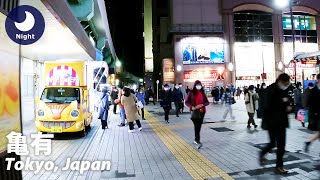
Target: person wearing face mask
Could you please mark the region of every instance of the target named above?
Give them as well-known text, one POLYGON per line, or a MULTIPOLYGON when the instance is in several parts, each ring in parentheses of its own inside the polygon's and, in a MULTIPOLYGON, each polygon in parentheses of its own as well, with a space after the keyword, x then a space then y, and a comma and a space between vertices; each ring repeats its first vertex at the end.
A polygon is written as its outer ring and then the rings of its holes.
POLYGON ((314 85, 311 81, 309 84, 308 82, 308 87, 305 89, 304 89, 302 97, 303 103, 303 107, 306 109, 308 109, 307 105, 308 107, 307 103, 309 99, 311 91, 314 87, 314 85))
POLYGON ((182 93, 178 84, 176 84, 174 89, 172 93, 173 97, 173 100, 175 104, 176 112, 176 116, 179 117, 180 110, 182 109, 183 105, 183 93, 182 93))
POLYGON ((200 133, 204 118, 206 111, 206 106, 210 105, 209 104, 209 102, 205 93, 201 82, 197 80, 196 82, 195 80, 194 86, 192 90, 187 96, 185 100, 186 107, 187 106, 188 106, 192 112, 192 116, 194 115, 194 117, 190 117, 194 124, 195 138, 194 143, 199 146, 197 148, 199 149, 202 145, 200 141, 200 133))
POLYGON ((160 94, 160 101, 161 99, 160 104, 161 106, 164 110, 165 115, 165 119, 166 123, 169 123, 169 113, 172 107, 171 108, 172 98, 172 90, 171 92, 170 88, 168 84, 165 84, 163 90, 160 94))
MULTIPOLYGON (((143 89, 144 88, 140 88, 136 94, 137 99, 143 104, 144 107, 146 103, 145 100, 145 93, 143 89)), ((142 120, 146 120, 144 114, 144 108, 142 108, 141 111, 142 120)))
POLYGON ((261 150, 260 155, 260 164, 263 165, 266 163, 265 155, 269 152, 277 145, 277 153, 276 167, 275 172, 279 174, 285 174, 289 172, 284 168, 283 157, 285 153, 286 135, 286 130, 289 126, 289 122, 288 115, 292 110, 292 106, 289 98, 288 92, 288 88, 290 85, 290 77, 287 73, 282 73, 278 78, 275 83, 274 83, 267 88, 267 100, 263 115, 262 124, 262 128, 268 131, 270 141, 266 147, 261 150))
POLYGON ((247 128, 251 128, 251 124, 255 127, 253 128, 257 128, 257 126, 254 119, 255 112, 258 108, 258 104, 259 96, 254 90, 254 86, 250 84, 248 93, 246 95, 245 100, 246 108, 248 113, 249 119, 248 118, 247 128))
MULTIPOLYGON (((294 101, 295 109, 294 107, 295 113, 295 118, 297 118, 298 112, 299 110, 303 108, 302 101, 302 94, 301 85, 302 85, 299 81, 296 85, 296 87, 293 91, 294 95, 294 101)), ((305 126, 304 122, 301 122, 303 127, 305 127, 305 126)))
POLYGON ((320 75, 319 73, 316 77, 317 79, 317 83, 315 87, 311 90, 309 98, 307 104, 307 106, 309 110, 309 124, 308 129, 314 130, 318 132, 312 136, 309 140, 310 141, 305 142, 305 151, 307 152, 309 151, 309 147, 311 144, 313 142, 319 139, 320 137, 320 104, 319 106, 320 98, 320 75))

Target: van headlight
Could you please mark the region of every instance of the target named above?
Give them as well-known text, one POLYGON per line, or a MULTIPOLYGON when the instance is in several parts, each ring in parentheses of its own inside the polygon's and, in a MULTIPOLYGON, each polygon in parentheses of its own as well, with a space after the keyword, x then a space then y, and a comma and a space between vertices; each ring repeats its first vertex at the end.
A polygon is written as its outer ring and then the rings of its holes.
POLYGON ((71 116, 71 117, 75 118, 79 116, 79 111, 77 110, 72 110, 70 114, 71 116))
POLYGON ((37 113, 39 115, 37 116, 43 117, 44 115, 44 111, 41 109, 39 109, 37 113))

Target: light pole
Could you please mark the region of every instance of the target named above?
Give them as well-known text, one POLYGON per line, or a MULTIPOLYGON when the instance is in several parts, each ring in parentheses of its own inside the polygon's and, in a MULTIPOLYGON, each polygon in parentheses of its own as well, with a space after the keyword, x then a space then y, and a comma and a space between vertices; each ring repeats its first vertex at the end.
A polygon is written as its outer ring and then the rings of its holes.
POLYGON ((159 85, 160 81, 158 80, 156 81, 157 87, 157 103, 159 99, 159 85))
MULTIPOLYGON (((284 8, 289 6, 290 11, 291 27, 292 35, 293 51, 293 60, 295 57, 295 53, 296 49, 295 42, 295 28, 293 12, 292 8, 294 4, 299 4, 299 1, 295 0, 275 0, 275 2, 278 7, 283 9, 284 8)), ((296 62, 294 62, 294 73, 295 83, 297 83, 297 75, 296 62)))

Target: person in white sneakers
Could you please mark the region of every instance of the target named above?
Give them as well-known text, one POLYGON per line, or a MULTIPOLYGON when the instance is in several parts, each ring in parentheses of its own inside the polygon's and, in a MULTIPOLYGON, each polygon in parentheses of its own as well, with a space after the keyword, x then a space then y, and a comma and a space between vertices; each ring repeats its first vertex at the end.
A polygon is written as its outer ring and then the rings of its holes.
POLYGON ((124 107, 127 120, 129 124, 129 128, 128 132, 134 132, 134 123, 132 122, 136 121, 136 123, 139 129, 139 131, 142 131, 142 127, 139 119, 138 110, 136 106, 137 99, 135 95, 130 92, 130 89, 125 87, 123 90, 124 92, 122 97, 121 98, 121 103, 124 107))

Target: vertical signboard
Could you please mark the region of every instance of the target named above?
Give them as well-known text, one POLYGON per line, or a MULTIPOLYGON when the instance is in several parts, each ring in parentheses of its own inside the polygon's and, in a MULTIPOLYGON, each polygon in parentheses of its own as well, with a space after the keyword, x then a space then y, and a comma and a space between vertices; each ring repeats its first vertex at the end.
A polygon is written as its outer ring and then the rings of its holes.
POLYGON ((0 157, 6 155, 6 148, 8 142, 6 136, 12 131, 21 132, 20 97, 20 68, 19 49, 19 45, 11 41, 6 34, 4 27, 5 21, 6 16, 0 13, 0 60, 0 122, 0 157))
POLYGON ((174 72, 174 61, 175 60, 167 58, 169 59, 163 59, 163 79, 164 83, 174 83, 174 77, 175 79, 174 72))

